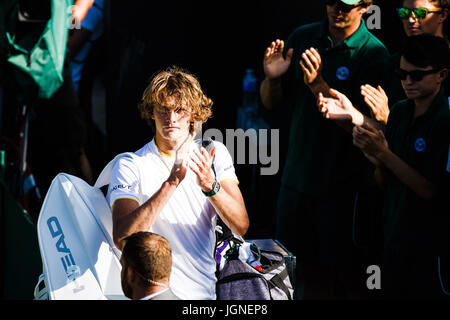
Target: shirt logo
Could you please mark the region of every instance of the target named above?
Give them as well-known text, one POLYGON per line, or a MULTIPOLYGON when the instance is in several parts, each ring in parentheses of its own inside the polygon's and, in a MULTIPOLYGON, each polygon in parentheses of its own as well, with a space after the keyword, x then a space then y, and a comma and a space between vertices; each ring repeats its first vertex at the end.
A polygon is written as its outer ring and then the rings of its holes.
POLYGON ((415 142, 415 147, 416 151, 421 152, 423 152, 426 148, 426 143, 424 139, 422 138, 418 138, 415 142))
POLYGON ((345 80, 349 78, 350 72, 348 68, 344 66, 341 67, 336 70, 336 75, 339 80, 345 80))

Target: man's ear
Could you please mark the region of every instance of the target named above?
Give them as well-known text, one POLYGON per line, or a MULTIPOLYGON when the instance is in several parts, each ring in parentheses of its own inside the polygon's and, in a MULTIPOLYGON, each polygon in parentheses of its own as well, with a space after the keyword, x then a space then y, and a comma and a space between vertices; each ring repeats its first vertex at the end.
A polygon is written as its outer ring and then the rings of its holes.
POLYGON ((441 81, 442 84, 448 76, 448 70, 449 69, 445 68, 439 72, 439 78, 441 81))
POLYGON ((136 273, 135 273, 133 268, 130 266, 128 266, 127 271, 127 277, 128 277, 130 282, 133 283, 135 281, 136 273))
POLYGON ((366 14, 369 10, 371 8, 372 4, 368 4, 367 6, 362 6, 358 8, 360 11, 361 15, 362 15, 366 14))
POLYGON ((442 12, 441 13, 439 21, 440 23, 444 23, 444 22, 448 17, 449 13, 449 9, 448 8, 444 8, 442 12))

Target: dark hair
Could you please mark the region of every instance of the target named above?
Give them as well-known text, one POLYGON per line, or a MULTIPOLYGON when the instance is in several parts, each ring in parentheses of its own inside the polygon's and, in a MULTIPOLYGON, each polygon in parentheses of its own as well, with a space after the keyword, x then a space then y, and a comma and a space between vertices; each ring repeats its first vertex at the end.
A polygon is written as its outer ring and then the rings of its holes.
MULTIPOLYGON (((437 7, 444 8, 450 8, 450 0, 428 0, 428 1, 437 7)), ((402 6, 404 1, 405 0, 398 0, 395 3, 398 7, 402 6)))
POLYGON ((140 275, 144 278, 153 281, 159 281, 169 278, 171 270, 172 263, 171 248, 169 243, 163 236, 150 232, 138 232, 133 234, 125 239, 126 243, 122 251, 123 260, 135 270, 140 275))
POLYGON ((428 34, 417 35, 408 37, 401 51, 401 55, 409 62, 417 67, 424 68, 430 66, 439 70, 449 67, 450 59, 450 51, 449 46, 446 40, 442 38, 428 34))

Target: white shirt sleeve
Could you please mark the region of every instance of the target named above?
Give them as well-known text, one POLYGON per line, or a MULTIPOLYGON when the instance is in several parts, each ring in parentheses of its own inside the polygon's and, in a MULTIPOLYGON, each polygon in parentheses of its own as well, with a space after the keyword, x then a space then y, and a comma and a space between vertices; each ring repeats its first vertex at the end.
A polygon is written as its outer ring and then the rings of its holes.
POLYGON ((139 174, 139 170, 134 160, 130 157, 121 157, 116 163, 113 168, 111 177, 111 181, 109 185, 107 196, 108 201, 111 209, 116 199, 132 199, 136 201, 140 204, 140 198, 141 193, 140 186, 139 174))
POLYGON ((236 175, 234 166, 233 161, 229 152, 225 145, 221 142, 215 141, 214 144, 216 148, 214 163, 216 174, 217 181, 221 182, 225 180, 234 180, 239 183, 238 179, 236 175))

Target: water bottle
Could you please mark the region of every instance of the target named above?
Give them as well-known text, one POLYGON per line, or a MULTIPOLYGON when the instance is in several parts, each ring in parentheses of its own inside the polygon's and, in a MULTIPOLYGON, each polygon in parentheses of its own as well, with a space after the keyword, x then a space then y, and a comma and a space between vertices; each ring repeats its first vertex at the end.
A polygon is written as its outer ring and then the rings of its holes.
POLYGON ((253 127, 253 119, 257 117, 258 97, 257 84, 257 80, 254 73, 254 69, 247 69, 243 79, 242 93, 243 93, 242 99, 242 103, 238 109, 237 116, 236 127, 241 128, 245 131, 246 130, 253 127))
POLYGON ((246 70, 246 73, 243 79, 243 101, 242 106, 248 111, 256 111, 258 103, 257 88, 257 80, 253 69, 250 68, 246 70))

